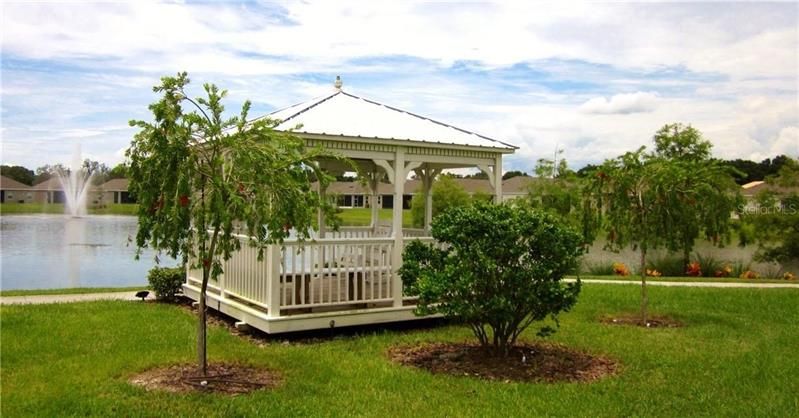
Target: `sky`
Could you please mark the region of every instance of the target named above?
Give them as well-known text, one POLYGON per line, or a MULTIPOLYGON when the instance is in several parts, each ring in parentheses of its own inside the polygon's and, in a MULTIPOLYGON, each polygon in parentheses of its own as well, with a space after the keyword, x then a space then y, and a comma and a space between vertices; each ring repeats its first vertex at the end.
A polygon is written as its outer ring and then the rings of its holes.
POLYGON ((334 78, 340 74, 346 91, 514 144, 519 151, 505 159, 504 170, 532 171, 538 158, 551 158, 558 148, 572 167, 579 168, 652 143, 653 133, 664 124, 678 122, 695 126, 713 143, 716 157, 760 160, 782 154, 799 157, 799 5, 795 2, 764 3, 532 2, 479 3, 347 1, 289 2, 2 2, 0 85, 0 161, 34 168, 52 162, 68 164, 77 143, 85 156, 112 166, 124 160, 124 152, 136 130, 127 126, 130 119, 149 119, 148 105, 157 99, 151 88, 163 76, 186 70, 192 80, 192 94, 200 96, 202 83, 213 83, 229 91, 227 109, 236 114, 246 99, 253 101, 252 117, 332 92, 334 78))

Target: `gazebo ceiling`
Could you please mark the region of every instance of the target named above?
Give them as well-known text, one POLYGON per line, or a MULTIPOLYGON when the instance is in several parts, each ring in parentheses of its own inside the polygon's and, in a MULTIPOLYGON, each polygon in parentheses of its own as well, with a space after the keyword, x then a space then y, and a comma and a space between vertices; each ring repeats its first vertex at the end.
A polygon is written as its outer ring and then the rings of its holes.
POLYGON ((348 93, 336 87, 335 92, 270 113, 268 117, 282 121, 275 129, 282 130, 294 129, 297 134, 309 134, 358 138, 408 141, 435 144, 498 149, 504 153, 513 152, 517 147, 498 140, 440 122, 348 93))

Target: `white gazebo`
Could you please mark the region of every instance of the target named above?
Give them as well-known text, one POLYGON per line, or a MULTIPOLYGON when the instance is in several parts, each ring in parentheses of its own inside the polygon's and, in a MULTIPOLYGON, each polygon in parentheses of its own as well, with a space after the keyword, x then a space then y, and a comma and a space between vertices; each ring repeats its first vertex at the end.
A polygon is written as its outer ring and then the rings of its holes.
MULTIPOLYGON (((377 202, 379 181, 386 180, 393 185, 393 219, 390 227, 379 224, 377 204, 371 204, 371 225, 367 227, 343 227, 338 231, 327 231, 321 214, 314 240, 303 243, 287 239, 283 245, 269 245, 262 261, 257 261, 256 250, 245 245, 224 266, 224 274, 208 285, 207 305, 237 319, 243 324, 271 333, 409 320, 414 319, 415 299, 403 294, 402 280, 397 272, 402 263, 402 254, 405 243, 415 239, 432 242, 428 232, 432 215, 431 184, 443 169, 476 167, 487 173, 497 202, 502 200, 502 156, 514 152, 516 146, 345 92, 338 78, 331 94, 276 111, 266 116, 282 121, 276 129, 291 130, 305 140, 308 147, 322 147, 339 153, 355 162, 365 176, 371 192, 370 201, 377 202), (403 229, 402 214, 405 179, 413 172, 421 181, 426 201, 424 229, 403 229)), ((192 299, 198 300, 202 273, 198 270, 189 270, 183 292, 192 299)), ((335 161, 318 161, 322 168, 335 174, 348 168, 335 161)))

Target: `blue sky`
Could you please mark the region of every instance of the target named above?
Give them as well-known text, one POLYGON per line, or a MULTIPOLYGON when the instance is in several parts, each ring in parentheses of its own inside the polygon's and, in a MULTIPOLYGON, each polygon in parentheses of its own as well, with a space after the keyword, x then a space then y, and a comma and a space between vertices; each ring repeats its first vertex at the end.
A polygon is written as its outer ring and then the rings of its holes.
POLYGON ((151 89, 161 76, 188 70, 197 94, 203 82, 212 82, 230 91, 228 107, 234 113, 245 99, 253 100, 253 116, 329 92, 336 74, 343 77, 345 90, 509 142, 521 147, 504 168, 531 171, 537 158, 548 157, 559 147, 573 167, 594 163, 651 142, 652 133, 665 123, 680 122, 697 126, 714 144, 717 157, 761 159, 780 154, 799 155, 799 7, 795 2, 767 3, 605 3, 509 2, 505 3, 403 2, 212 2, 36 3, 2 2, 2 54, 0 92, 2 124, 2 163, 35 167, 48 163, 67 163, 75 143, 80 143, 85 155, 111 165, 121 162, 134 131, 126 125, 128 120, 148 117, 147 105, 155 99, 151 89))

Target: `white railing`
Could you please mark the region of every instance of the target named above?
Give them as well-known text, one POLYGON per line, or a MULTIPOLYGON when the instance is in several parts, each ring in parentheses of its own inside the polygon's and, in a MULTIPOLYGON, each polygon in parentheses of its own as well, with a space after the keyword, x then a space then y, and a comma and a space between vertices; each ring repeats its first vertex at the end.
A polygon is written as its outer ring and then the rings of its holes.
MULTIPOLYGON (((401 279, 394 272, 392 261, 394 239, 390 237, 362 237, 357 234, 372 233, 370 228, 348 229, 348 234, 356 234, 341 238, 327 238, 305 241, 287 240, 280 246, 267 246, 264 250, 262 259, 258 261, 258 248, 249 246, 247 236, 239 236, 242 243, 241 249, 222 265, 224 273, 217 280, 209 282, 209 292, 217 294, 222 299, 230 297, 267 310, 278 316, 280 309, 297 309, 365 304, 382 304, 394 301, 393 282, 401 279), (279 309, 269 309, 270 300, 279 309)), ((201 269, 189 269, 187 283, 199 287, 202 276, 201 269)), ((406 234, 408 230, 404 230, 403 243, 418 239, 424 242, 433 242, 432 238, 406 234)), ((424 230, 413 230, 411 234, 417 233, 424 230)))
POLYGON ((394 278, 391 262, 391 254, 394 242, 392 238, 346 239, 326 239, 306 243, 285 242, 281 252, 280 297, 280 306, 286 308, 301 308, 323 306, 345 305, 360 303, 388 302, 392 300, 392 282, 394 278))

